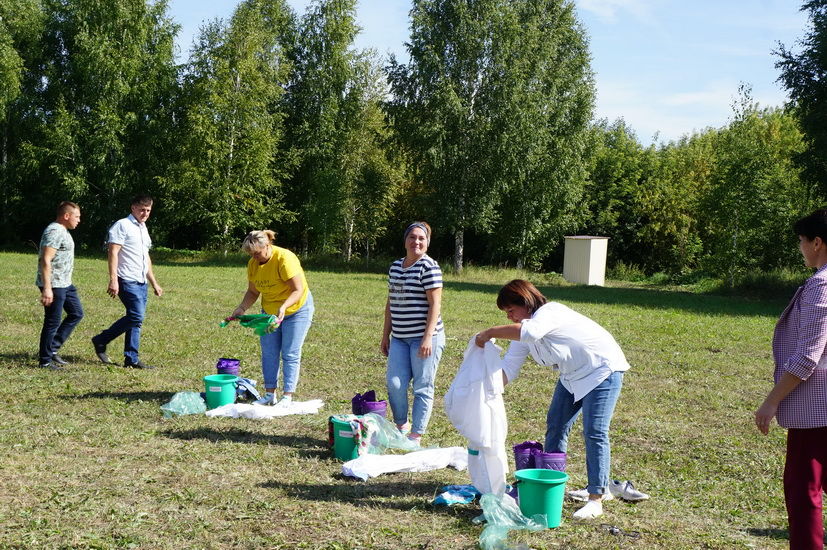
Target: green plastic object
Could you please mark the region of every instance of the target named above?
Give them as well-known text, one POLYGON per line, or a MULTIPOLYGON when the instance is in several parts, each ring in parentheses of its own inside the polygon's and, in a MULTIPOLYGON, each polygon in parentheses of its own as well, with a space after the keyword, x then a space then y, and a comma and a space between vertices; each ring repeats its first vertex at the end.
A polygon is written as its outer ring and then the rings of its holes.
POLYGON ((225 319, 219 325, 225 328, 232 320, 239 320, 242 326, 253 329, 256 335, 262 336, 262 335, 274 332, 278 328, 280 324, 276 315, 266 314, 247 314, 225 319))
POLYGON ((515 476, 520 482, 518 486, 519 501, 520 509, 524 515, 529 517, 539 514, 546 515, 547 528, 556 528, 561 524, 562 509, 565 492, 565 485, 569 476, 564 472, 548 469, 524 469, 515 472, 515 476))
POLYGON ((333 442, 333 452, 336 459, 347 461, 358 458, 358 449, 356 444, 352 426, 350 422, 344 421, 331 417, 330 421, 332 425, 334 439, 333 442))
MULTIPOLYGON (((508 533, 512 530, 527 530, 531 532, 541 531, 546 529, 545 517, 541 515, 530 517, 525 517, 513 499, 507 495, 498 495, 490 493, 482 495, 480 502, 483 514, 480 518, 475 518, 471 521, 476 524, 484 522, 486 526, 479 537, 479 545, 482 550, 509 550, 514 547, 508 544, 508 533)), ((522 544, 516 548, 523 548, 522 544)))
POLYGON ((174 394, 170 401, 160 407, 163 413, 163 418, 169 418, 180 415, 199 414, 203 413, 208 409, 203 399, 202 399, 198 392, 179 392, 174 394))
POLYGON ((225 405, 234 403, 236 398, 236 384, 238 377, 234 375, 222 374, 209 375, 204 377, 206 401, 207 409, 213 409, 225 405))

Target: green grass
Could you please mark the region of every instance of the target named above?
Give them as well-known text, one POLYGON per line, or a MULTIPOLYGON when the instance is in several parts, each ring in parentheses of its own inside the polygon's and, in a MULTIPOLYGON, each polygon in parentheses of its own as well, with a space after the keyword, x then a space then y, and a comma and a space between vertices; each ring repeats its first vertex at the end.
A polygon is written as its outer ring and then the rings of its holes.
MULTIPOLYGON (((474 505, 435 509, 428 503, 441 485, 468 482, 467 473, 451 470, 382 476, 365 483, 344 479, 326 446, 326 416, 347 411, 354 392, 375 389, 384 395, 384 359, 378 351, 386 286, 383 274, 317 269, 306 274, 316 299, 316 319, 305 345, 298 399, 323 398, 323 414, 258 421, 188 416, 164 421, 158 408, 178 391, 203 389, 201 380, 222 356, 241 358, 243 374, 260 379, 258 341, 250 332, 237 326, 218 328, 218 321, 236 306, 246 285, 244 263, 159 256, 155 271, 166 292, 162 298, 151 297, 142 344, 142 358, 161 367, 153 372, 136 372, 95 362, 89 338, 122 314, 121 304, 106 297, 106 270, 103 258, 78 258, 75 277, 87 315, 61 353, 74 364, 63 373, 34 368, 42 311, 34 284, 35 255, 3 252, 0 256, 0 354, 2 415, 0 435, 0 548, 344 548, 474 548, 481 529, 469 521, 480 512, 474 505)), ((767 438, 757 434, 751 415, 771 385, 771 331, 788 295, 765 301, 614 285, 604 288, 571 286, 550 275, 531 277, 547 295, 597 320, 616 336, 633 366, 626 379, 612 427, 614 477, 632 480, 653 499, 636 505, 615 501, 606 504, 603 522, 642 533, 637 542, 613 536, 596 524, 577 524, 565 518, 560 528, 539 533, 512 533, 511 540, 539 549, 632 547, 682 549, 787 548, 786 521, 781 484, 785 432, 775 427, 767 438)), ((443 414, 442 398, 458 368, 466 342, 479 329, 505 320, 493 303, 499 285, 520 272, 477 268, 447 279, 443 307, 448 343, 437 380, 437 400, 426 444, 445 446, 464 444, 443 414)), ((531 363, 506 391, 510 444, 543 437, 545 411, 555 379, 549 371, 531 363)), ((586 484, 579 422, 570 441, 569 471, 575 488, 586 484)), ((563 517, 568 518, 577 505, 566 502, 563 517)), ((119 340, 110 349, 118 356, 119 340)))

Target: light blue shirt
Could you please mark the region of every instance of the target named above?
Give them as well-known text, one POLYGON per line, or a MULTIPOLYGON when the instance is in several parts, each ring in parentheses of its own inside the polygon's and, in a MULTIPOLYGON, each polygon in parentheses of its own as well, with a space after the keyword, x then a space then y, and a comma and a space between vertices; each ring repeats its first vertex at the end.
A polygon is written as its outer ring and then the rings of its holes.
POLYGON ((146 283, 146 274, 149 268, 149 250, 152 244, 146 225, 138 222, 132 213, 125 218, 119 220, 110 227, 106 243, 121 245, 118 258, 117 276, 122 279, 140 283, 146 283))

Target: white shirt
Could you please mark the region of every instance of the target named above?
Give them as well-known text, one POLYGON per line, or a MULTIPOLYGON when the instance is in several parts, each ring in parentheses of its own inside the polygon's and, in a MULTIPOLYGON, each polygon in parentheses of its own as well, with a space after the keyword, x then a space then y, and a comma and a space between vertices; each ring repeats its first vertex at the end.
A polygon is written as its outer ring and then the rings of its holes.
POLYGON ((126 218, 120 219, 109 228, 107 243, 122 245, 118 255, 117 276, 125 280, 141 283, 146 283, 146 276, 149 266, 149 253, 152 243, 145 224, 139 223, 133 215, 129 214, 126 218))
POLYGON ((522 321, 520 340, 511 343, 503 359, 503 368, 509 381, 516 379, 526 357, 530 354, 537 363, 559 370, 561 382, 577 402, 615 371, 627 371, 630 367, 623 352, 609 332, 589 318, 559 303, 549 302, 538 309, 530 318, 522 321))

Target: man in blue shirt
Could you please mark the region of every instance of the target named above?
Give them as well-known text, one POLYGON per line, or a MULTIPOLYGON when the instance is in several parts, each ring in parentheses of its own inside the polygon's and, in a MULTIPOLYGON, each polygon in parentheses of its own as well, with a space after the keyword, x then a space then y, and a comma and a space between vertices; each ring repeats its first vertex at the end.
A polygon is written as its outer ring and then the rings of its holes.
POLYGON ((139 351, 141 328, 145 315, 148 292, 147 281, 152 285, 155 295, 160 297, 164 292, 154 276, 149 251, 152 243, 145 224, 150 215, 154 199, 145 195, 138 195, 132 201, 130 215, 114 223, 108 233, 108 255, 109 281, 107 292, 112 298, 119 297, 126 310, 125 315, 113 323, 109 328, 92 338, 96 355, 103 363, 112 363, 106 352, 107 344, 122 334, 125 334, 124 347, 124 367, 146 369, 155 368, 140 360, 139 351))

